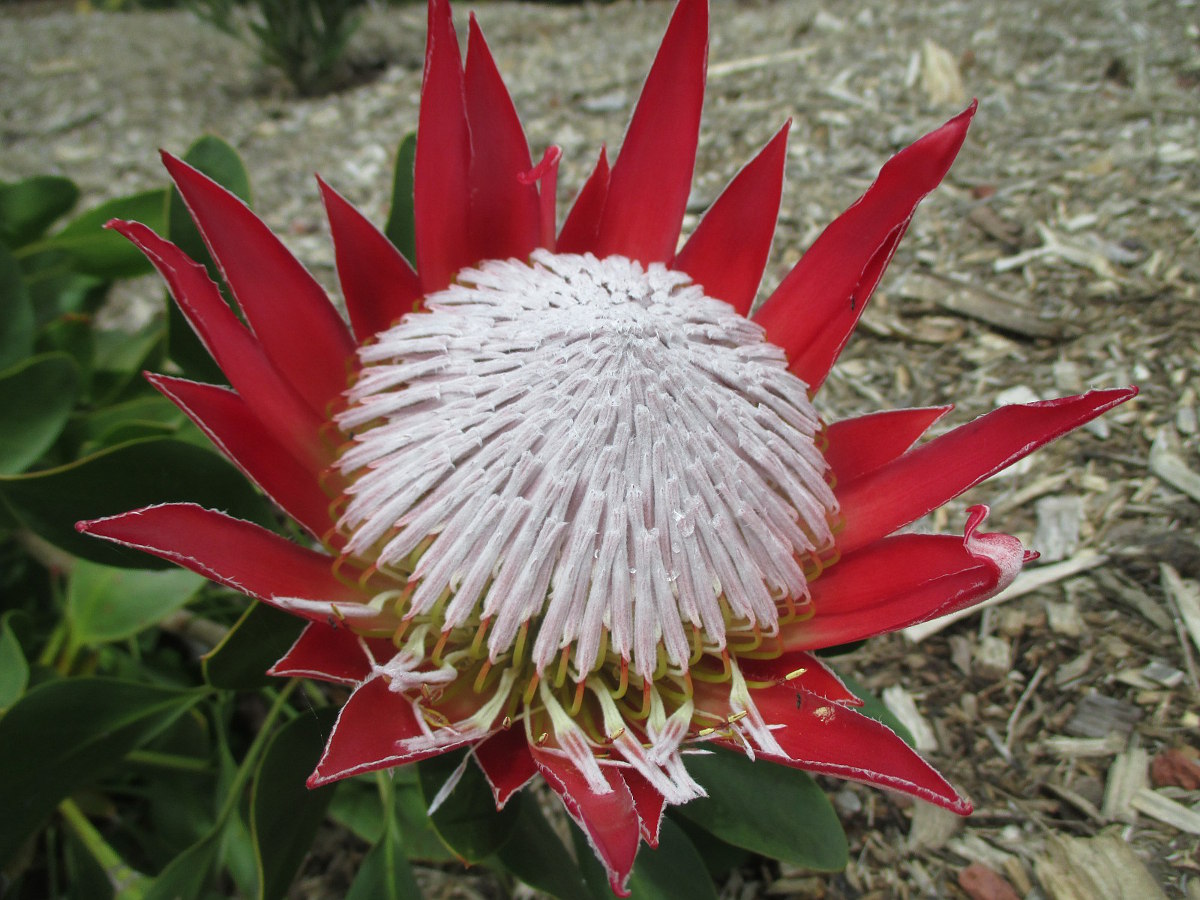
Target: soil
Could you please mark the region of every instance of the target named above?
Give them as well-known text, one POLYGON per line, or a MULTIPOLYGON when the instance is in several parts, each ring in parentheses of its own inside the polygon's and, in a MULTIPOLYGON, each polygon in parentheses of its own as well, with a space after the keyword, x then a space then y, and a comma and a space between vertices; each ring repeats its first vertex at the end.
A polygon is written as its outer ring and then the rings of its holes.
MULTIPOLYGON (((1003 403, 1136 383, 1141 397, 956 501, 919 527, 960 530, 969 503, 991 504, 991 524, 1046 552, 1014 597, 927 636, 901 633, 872 641, 841 664, 924 732, 928 755, 975 803, 978 812, 964 822, 880 791, 828 782, 853 844, 849 869, 832 878, 768 867, 735 873, 723 897, 1081 896, 1200 897, 1200 790, 1179 774, 1200 747, 1200 591, 1198 399, 1200 372, 1200 19, 1194 0, 1017 0, 985 7, 964 0, 719 2, 714 3, 710 78, 689 229, 726 180, 788 118, 793 119, 786 193, 763 297, 831 218, 858 196, 888 155, 979 97, 976 121, 948 181, 925 201, 851 344, 819 398, 830 419, 891 407, 956 403, 945 429, 1003 403)), ((0 8, 0 179, 57 171, 80 183, 87 203, 165 183, 154 149, 182 152, 202 132, 217 133, 239 149, 253 178, 256 208, 324 282, 333 284, 332 257, 311 172, 318 171, 377 221, 384 220, 394 146, 416 123, 424 21, 420 4, 374 9, 351 47, 360 69, 379 68, 379 78, 336 94, 302 100, 257 65, 252 50, 181 12, 88 13, 60 4, 22 2, 0 8)), ((553 140, 564 148, 560 196, 572 197, 602 141, 614 152, 671 8, 667 2, 603 5, 475 4, 536 152, 553 140)), ((147 281, 121 293, 109 319, 115 328, 156 309, 161 289, 147 281)), ((432 896, 487 896, 488 881, 430 870, 422 876, 432 896)))

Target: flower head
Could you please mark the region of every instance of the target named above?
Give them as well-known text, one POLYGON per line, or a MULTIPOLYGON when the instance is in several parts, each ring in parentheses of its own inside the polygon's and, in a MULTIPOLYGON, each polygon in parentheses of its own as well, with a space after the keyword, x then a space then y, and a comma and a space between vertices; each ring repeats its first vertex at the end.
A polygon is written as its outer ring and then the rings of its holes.
POLYGON ((535 166, 511 101, 473 18, 464 67, 446 0, 432 0, 415 165, 416 267, 323 182, 349 325, 284 246, 235 197, 173 157, 164 160, 246 319, 243 325, 201 267, 139 223, 111 223, 149 255, 233 388, 149 376, 313 541, 303 547, 253 525, 189 504, 165 504, 80 524, 80 530, 172 560, 308 620, 304 634, 271 671, 353 686, 311 785, 470 746, 500 805, 539 772, 590 837, 617 891, 628 877, 640 839, 655 844, 663 808, 702 795, 680 752, 710 742, 795 767, 898 789, 965 814, 971 805, 888 728, 854 711, 861 703, 811 651, 869 637, 977 603, 1005 587, 1030 556, 1015 537, 980 532, 987 509, 974 507, 961 537, 894 532, 1047 442, 1134 395, 1132 388, 1001 409, 913 448, 946 407, 889 411, 825 425, 812 400, 848 338, 921 198, 939 183, 962 145, 974 106, 892 158, 866 194, 827 229, 754 316, 749 315, 767 258, 782 186, 787 125, 734 179, 677 253, 702 108, 708 29, 706 0, 680 0, 612 168, 603 152, 560 229, 554 224, 557 147, 535 166))

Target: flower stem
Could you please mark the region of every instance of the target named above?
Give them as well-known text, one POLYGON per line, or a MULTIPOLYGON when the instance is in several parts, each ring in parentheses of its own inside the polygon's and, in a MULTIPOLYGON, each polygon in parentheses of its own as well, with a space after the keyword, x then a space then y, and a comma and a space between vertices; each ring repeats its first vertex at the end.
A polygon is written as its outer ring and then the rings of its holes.
POLYGON ((115 891, 124 900, 140 900, 144 895, 146 877, 129 866, 104 838, 72 800, 66 799, 59 803, 58 810, 67 826, 104 871, 115 891))

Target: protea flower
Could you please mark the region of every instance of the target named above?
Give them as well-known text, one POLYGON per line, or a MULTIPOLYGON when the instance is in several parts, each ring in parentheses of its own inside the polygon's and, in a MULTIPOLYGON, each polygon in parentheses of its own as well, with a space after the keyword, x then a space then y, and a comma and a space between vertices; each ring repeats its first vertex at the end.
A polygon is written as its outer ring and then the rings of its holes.
POLYGON ((1033 450, 1134 395, 1132 387, 1000 409, 913 448, 915 442, 949 407, 893 410, 825 425, 813 402, 922 198, 941 181, 964 140, 974 105, 893 157, 864 195, 827 229, 755 314, 748 317, 767 259, 782 187, 787 124, 738 174, 677 251, 696 151, 706 68, 707 0, 680 0, 611 169, 603 152, 560 229, 555 227, 556 147, 534 166, 522 127, 481 32, 472 18, 464 68, 446 0, 432 0, 415 164, 416 267, 323 182, 348 325, 315 281, 240 200, 173 157, 164 160, 246 319, 243 326, 199 264, 137 222, 111 223, 151 258, 233 389, 153 374, 147 377, 313 539, 308 547, 195 504, 164 504, 79 524, 82 531, 155 554, 308 620, 304 633, 271 671, 353 686, 310 786, 470 746, 500 805, 539 773, 587 834, 620 892, 642 839, 654 846, 664 808, 701 795, 680 754, 713 743, 786 765, 896 789, 965 814, 971 804, 887 727, 855 711, 858 700, 812 651, 880 634, 977 603, 1006 586, 1031 556, 1013 536, 981 532, 987 508, 973 508, 961 536, 894 533, 1033 450))

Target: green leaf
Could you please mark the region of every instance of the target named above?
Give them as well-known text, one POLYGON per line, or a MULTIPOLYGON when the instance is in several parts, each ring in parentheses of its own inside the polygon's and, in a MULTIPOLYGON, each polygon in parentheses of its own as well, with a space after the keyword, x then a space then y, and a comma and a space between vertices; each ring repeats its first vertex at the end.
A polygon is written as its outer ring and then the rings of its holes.
POLYGON ((206 582, 204 577, 187 570, 143 571, 108 567, 80 560, 72 571, 67 594, 66 615, 71 628, 73 641, 79 646, 126 639, 159 622, 188 603, 206 582))
POLYGON ((272 681, 265 671, 288 650, 298 637, 304 626, 303 620, 261 602, 254 602, 246 610, 218 645, 202 658, 205 679, 212 686, 223 689, 246 690, 256 689, 272 681))
POLYGON ((825 794, 807 773, 764 761, 752 761, 743 754, 719 749, 711 754, 685 756, 687 769, 709 794, 677 808, 678 813, 726 842, 778 860, 818 871, 841 871, 848 861, 848 847, 839 819, 825 794))
MULTIPOLYGON (((523 798, 517 795, 500 811, 496 810, 493 795, 479 767, 468 761, 456 786, 430 818, 434 828, 444 843, 460 860, 469 865, 478 863, 499 850, 511 834, 523 798)), ((422 793, 428 807, 464 759, 468 750, 443 754, 417 763, 422 793)))
POLYGON ((915 739, 908 729, 890 710, 881 700, 865 688, 861 683, 849 676, 839 673, 838 675, 849 690, 864 703, 854 711, 878 721, 890 728, 909 745, 915 748, 915 739))
POLYGON ((392 202, 384 233, 415 268, 414 168, 416 144, 416 133, 412 132, 403 138, 397 152, 393 181, 392 202))
POLYGON ((563 900, 588 900, 591 896, 580 869, 536 803, 522 802, 508 840, 498 851, 497 856, 504 867, 527 885, 563 900))
MULTIPOLYGON (((210 135, 199 138, 184 154, 183 160, 249 203, 251 194, 248 174, 238 154, 231 146, 215 136, 210 135)), ((188 324, 175 303, 168 303, 168 354, 189 377, 211 382, 224 383, 224 377, 188 324)), ((178 191, 172 188, 168 202, 167 217, 167 237, 194 260, 205 265, 214 281, 221 285, 220 275, 178 191)))
POLYGON ((325 742, 336 718, 336 709, 327 707, 301 716, 278 730, 272 737, 255 773, 251 794, 251 831, 257 869, 260 900, 284 897, 303 861, 324 818, 334 792, 332 785, 309 790, 304 783, 319 761, 325 742))
POLYGON ((112 446, 123 442, 116 437, 135 429, 145 430, 147 437, 165 431, 176 431, 187 422, 185 415, 172 403, 164 397, 156 393, 102 408, 86 416, 79 424, 79 429, 90 452, 105 446, 112 446))
POLYGON ((75 403, 79 388, 79 372, 74 360, 65 353, 43 354, 0 374, 0 475, 16 475, 35 463, 54 443, 65 427, 75 403))
POLYGON ((156 736, 203 697, 204 691, 184 691, 106 678, 76 678, 47 682, 27 692, 0 720, 0 809, 6 811, 0 819, 0 864, 10 859, 62 799, 99 778, 128 753, 156 736))
MULTIPOLYGON (((628 884, 632 897, 638 900, 676 900, 681 897, 690 900, 716 900, 717 893, 703 860, 684 832, 669 819, 664 819, 661 826, 659 847, 653 850, 643 845, 639 850, 628 884)), ((572 834, 575 850, 592 896, 598 900, 606 900, 615 896, 609 887, 606 873, 581 829, 572 822, 572 834)))
POLYGON ((203 896, 221 851, 224 838, 224 830, 215 829, 175 857, 155 878, 141 900, 197 900, 203 896))
POLYGON ((0 244, 0 369, 5 369, 23 359, 33 351, 34 319, 32 302, 17 261, 5 245, 0 244))
POLYGON ((27 527, 53 544, 76 555, 101 564, 134 568, 164 568, 173 565, 155 557, 76 533, 74 523, 80 520, 102 517, 157 503, 189 501, 226 512, 235 517, 265 524, 273 522, 272 511, 238 471, 214 453, 169 437, 138 440, 103 450, 67 465, 22 476, 0 477, 0 492, 27 527))
POLYGON ((29 678, 29 667, 21 645, 17 638, 13 628, 14 617, 25 614, 16 610, 10 610, 0 617, 0 713, 12 705, 24 694, 29 678))
POLYGON ((344 900, 421 900, 422 894, 405 855, 406 848, 401 830, 389 827, 364 858, 344 900))
POLYGON ((0 183, 0 241, 12 248, 17 248, 40 237, 53 222, 71 210, 79 198, 79 189, 70 179, 60 176, 41 175, 10 183, 0 183))
POLYGON ((161 188, 114 199, 84 213, 44 242, 45 249, 69 252, 78 271, 108 280, 116 280, 146 274, 152 271, 152 266, 143 254, 127 239, 102 227, 113 218, 139 221, 160 233, 165 225, 166 192, 161 188))

